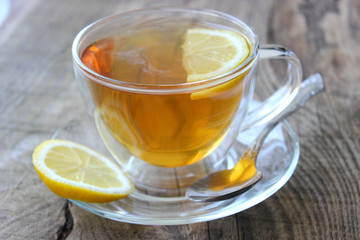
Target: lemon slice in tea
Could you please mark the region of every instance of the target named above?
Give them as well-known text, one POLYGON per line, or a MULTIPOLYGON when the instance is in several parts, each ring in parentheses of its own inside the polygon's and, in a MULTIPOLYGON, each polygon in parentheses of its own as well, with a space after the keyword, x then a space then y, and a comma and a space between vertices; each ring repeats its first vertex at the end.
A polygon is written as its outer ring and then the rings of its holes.
POLYGON ((200 28, 196 28, 194 29, 188 29, 185 36, 185 40, 182 46, 183 52, 183 66, 188 74, 187 82, 192 82, 216 77, 224 74, 241 64, 249 55, 250 50, 246 40, 241 34, 234 31, 226 30, 219 30, 200 28))
POLYGON ((129 178, 124 174, 120 167, 104 156, 85 146, 73 142, 62 140, 47 140, 42 143, 34 150, 33 157, 33 165, 43 182, 56 194, 62 197, 70 199, 97 203, 104 202, 108 202, 120 199, 131 193, 134 188, 133 184, 129 178))

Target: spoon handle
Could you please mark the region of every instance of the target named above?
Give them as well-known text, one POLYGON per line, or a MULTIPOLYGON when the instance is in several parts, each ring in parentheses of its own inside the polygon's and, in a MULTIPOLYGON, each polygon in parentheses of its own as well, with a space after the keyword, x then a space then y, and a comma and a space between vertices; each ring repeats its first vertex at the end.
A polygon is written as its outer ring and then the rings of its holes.
POLYGON ((317 73, 317 74, 312 75, 302 82, 300 86, 299 90, 297 94, 291 103, 278 115, 269 121, 266 125, 265 129, 258 135, 251 148, 253 151, 258 152, 260 149, 264 141, 272 129, 280 122, 304 106, 309 99, 325 89, 324 83, 321 74, 317 73))

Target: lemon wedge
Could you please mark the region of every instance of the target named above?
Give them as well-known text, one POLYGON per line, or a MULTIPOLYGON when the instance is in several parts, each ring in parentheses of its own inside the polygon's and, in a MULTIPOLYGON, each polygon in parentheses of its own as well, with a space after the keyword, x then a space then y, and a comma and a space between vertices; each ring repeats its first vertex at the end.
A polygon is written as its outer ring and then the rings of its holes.
POLYGON ((134 187, 131 181, 116 164, 104 156, 85 146, 73 142, 62 140, 48 140, 43 142, 34 150, 33 157, 33 164, 35 169, 44 183, 56 194, 62 197, 70 199, 96 203, 108 202, 120 199, 131 193, 134 187))
POLYGON ((216 77, 224 74, 241 64, 249 55, 250 50, 246 40, 240 33, 228 30, 220 30, 201 28, 196 28, 194 29, 188 29, 185 35, 185 39, 182 46, 183 52, 183 66, 187 73, 188 73, 187 82, 192 82, 216 77))

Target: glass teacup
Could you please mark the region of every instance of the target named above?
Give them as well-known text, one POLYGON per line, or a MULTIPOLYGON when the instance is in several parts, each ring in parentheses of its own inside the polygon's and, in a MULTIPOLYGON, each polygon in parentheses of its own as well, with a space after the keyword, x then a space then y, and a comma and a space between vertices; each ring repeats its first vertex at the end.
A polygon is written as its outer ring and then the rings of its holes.
POLYGON ((259 45, 258 37, 250 27, 240 20, 226 14, 210 10, 167 8, 150 8, 107 17, 91 24, 83 29, 75 38, 72 49, 75 73, 90 114, 94 117, 97 129, 108 149, 134 182, 138 190, 150 195, 161 196, 183 196, 184 189, 194 181, 213 171, 228 160, 227 155, 240 131, 265 122, 283 110, 292 100, 297 93, 302 77, 300 62, 293 52, 277 45, 259 45), (182 46, 184 39, 183 35, 189 29, 204 29, 231 30, 243 36, 250 51, 245 60, 241 64, 230 70, 217 76, 197 81, 186 81, 188 74, 182 64, 182 46), (288 62, 286 82, 258 108, 250 113, 248 110, 254 94, 259 59, 280 58, 288 62))

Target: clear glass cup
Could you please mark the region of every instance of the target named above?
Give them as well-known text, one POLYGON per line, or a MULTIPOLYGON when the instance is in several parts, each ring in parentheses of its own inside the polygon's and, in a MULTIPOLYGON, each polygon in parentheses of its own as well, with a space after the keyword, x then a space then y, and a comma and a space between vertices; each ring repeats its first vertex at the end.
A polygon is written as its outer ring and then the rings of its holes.
MULTIPOLYGON (((234 17, 220 12, 209 10, 170 8, 149 8, 112 16, 97 21, 84 28, 75 38, 72 50, 75 74, 89 113, 94 119, 99 133, 108 149, 134 182, 137 190, 151 196, 168 197, 182 196, 186 187, 194 181, 209 173, 229 164, 228 152, 232 149, 239 132, 269 121, 286 107, 296 95, 302 78, 302 74, 300 62, 293 52, 279 45, 259 45, 258 37, 246 23, 234 17), (154 84, 132 82, 112 78, 107 75, 96 72, 84 64, 81 59, 85 49, 95 42, 116 35, 120 35, 125 38, 132 34, 133 29, 153 27, 165 27, 171 24, 182 26, 190 23, 196 27, 211 27, 225 29, 231 29, 240 33, 246 38, 250 47, 250 54, 246 60, 234 69, 220 76, 195 82, 182 83, 154 84), (258 67, 258 62, 262 59, 284 59, 288 64, 285 82, 270 97, 254 110, 248 111, 249 105, 253 98, 258 67)), ((258 84, 256 88, 264 87, 258 84)))

